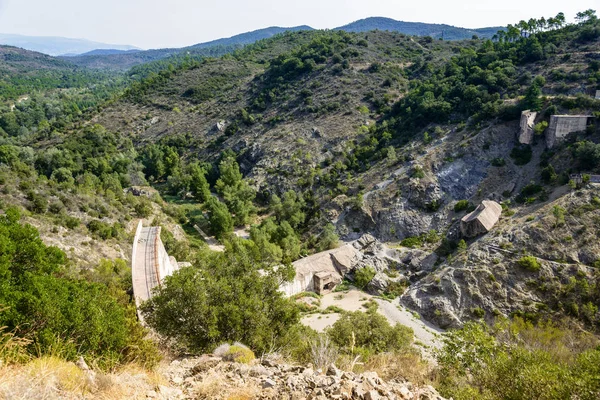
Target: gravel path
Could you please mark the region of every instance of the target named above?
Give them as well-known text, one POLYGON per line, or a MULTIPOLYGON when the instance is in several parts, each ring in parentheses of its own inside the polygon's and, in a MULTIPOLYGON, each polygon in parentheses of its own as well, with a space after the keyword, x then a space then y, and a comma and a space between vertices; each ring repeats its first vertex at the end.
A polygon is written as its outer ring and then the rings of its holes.
MULTIPOLYGON (((413 329, 416 343, 422 350, 423 356, 431 360, 433 359, 432 350, 442 347, 441 335, 444 331, 437 327, 423 320, 401 305, 398 298, 391 302, 380 299, 375 299, 379 306, 378 312, 383 315, 393 324, 398 323, 413 329)), ((330 306, 335 306, 347 311, 367 310, 362 306, 366 302, 374 297, 359 290, 353 289, 346 292, 330 293, 321 297, 320 302, 321 302, 320 309, 323 310, 330 306)), ((305 325, 311 327, 320 332, 332 325, 341 317, 338 313, 325 314, 316 313, 305 316, 301 322, 305 325)))
POLYGON ((418 314, 414 314, 399 303, 398 298, 391 302, 379 299, 375 299, 379 305, 379 312, 385 316, 392 323, 398 323, 413 329, 415 336, 415 341, 422 343, 427 348, 433 349, 442 347, 441 335, 445 331, 419 318, 418 314))

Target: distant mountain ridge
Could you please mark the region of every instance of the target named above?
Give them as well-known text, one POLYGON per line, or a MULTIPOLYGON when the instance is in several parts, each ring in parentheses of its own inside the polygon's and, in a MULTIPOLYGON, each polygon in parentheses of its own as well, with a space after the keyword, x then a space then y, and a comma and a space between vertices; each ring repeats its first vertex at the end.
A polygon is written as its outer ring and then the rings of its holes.
POLYGON ((341 30, 349 32, 363 32, 375 30, 390 31, 395 31, 409 35, 420 36, 430 36, 434 38, 442 38, 446 40, 455 40, 470 39, 475 35, 481 38, 490 38, 504 27, 489 27, 476 29, 472 29, 457 27, 445 24, 436 24, 417 22, 405 22, 383 17, 371 17, 356 21, 351 23, 334 29, 335 30, 341 30))
POLYGON ((89 56, 95 56, 112 55, 119 54, 134 53, 139 52, 144 50, 130 49, 132 50, 109 49, 97 49, 81 54, 65 54, 61 57, 66 57, 89 56))
POLYGON ((306 26, 299 26, 295 27, 270 27, 240 34, 227 38, 219 39, 182 48, 169 48, 132 52, 116 52, 112 54, 101 54, 95 51, 77 56, 68 58, 69 61, 81 66, 92 68, 115 69, 123 70, 140 64, 163 59, 173 56, 178 56, 186 54, 204 56, 211 56, 216 57, 257 41, 269 38, 281 33, 308 30, 313 30, 313 28, 306 26))
POLYGON ((138 48, 128 45, 123 45, 109 44, 83 39, 77 39, 61 37, 41 36, 29 36, 13 34, 0 34, 0 44, 18 47, 28 50, 55 56, 70 54, 80 54, 99 49, 132 50, 139 50, 138 48))
POLYGON ((306 25, 291 27, 286 28, 274 26, 253 31, 232 36, 233 37, 219 39, 190 46, 187 48, 203 48, 222 45, 224 46, 237 45, 244 45, 251 44, 262 39, 266 39, 281 33, 309 30, 314 30, 314 28, 306 25))
MULTIPOLYGON (((47 54, 58 55, 76 65, 96 69, 126 70, 134 66, 175 56, 191 55, 216 57, 244 46, 285 32, 310 31, 315 29, 306 25, 292 27, 280 27, 274 26, 240 34, 180 48, 168 48, 145 50, 141 50, 131 46, 112 45, 78 39, 33 37, 0 34, 0 45, 7 41, 7 44, 47 54)), ((409 35, 420 36, 430 36, 436 39, 455 40, 471 39, 474 35, 480 38, 490 38, 503 27, 491 27, 476 29, 469 29, 443 24, 435 24, 416 22, 406 22, 383 17, 370 17, 333 29, 351 32, 363 32, 377 30, 398 32, 409 35)))

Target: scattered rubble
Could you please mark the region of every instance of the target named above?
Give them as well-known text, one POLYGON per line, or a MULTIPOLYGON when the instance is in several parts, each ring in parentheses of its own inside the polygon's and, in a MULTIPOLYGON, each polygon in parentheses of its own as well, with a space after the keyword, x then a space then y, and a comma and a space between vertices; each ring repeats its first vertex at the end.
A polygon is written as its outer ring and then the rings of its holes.
POLYGON ((242 395, 250 399, 308 399, 320 399, 401 400, 444 400, 432 386, 417 387, 409 382, 395 381, 384 382, 375 372, 356 373, 341 371, 332 364, 325 370, 315 369, 307 367, 281 364, 269 360, 257 361, 253 364, 243 364, 224 361, 220 358, 209 354, 198 357, 175 360, 166 368, 165 375, 173 384, 180 385, 181 389, 178 399, 225 399, 242 395))

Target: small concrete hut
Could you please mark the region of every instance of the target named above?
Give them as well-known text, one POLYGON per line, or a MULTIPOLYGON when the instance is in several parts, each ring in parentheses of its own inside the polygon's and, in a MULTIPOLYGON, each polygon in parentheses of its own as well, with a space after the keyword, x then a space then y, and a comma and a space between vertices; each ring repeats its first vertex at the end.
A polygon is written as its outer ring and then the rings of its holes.
POLYGON ((295 269, 296 273, 295 277, 293 281, 282 284, 280 289, 288 296, 292 296, 299 293, 307 291, 312 291, 318 294, 324 294, 333 290, 342 280, 344 275, 349 272, 353 259, 359 251, 350 245, 343 245, 338 248, 315 254, 296 261, 292 264, 295 269))
POLYGON ((502 207, 497 202, 493 201, 484 200, 474 211, 464 216, 461 220, 460 228, 463 236, 468 237, 474 237, 478 235, 488 233, 498 221, 502 211, 502 207))

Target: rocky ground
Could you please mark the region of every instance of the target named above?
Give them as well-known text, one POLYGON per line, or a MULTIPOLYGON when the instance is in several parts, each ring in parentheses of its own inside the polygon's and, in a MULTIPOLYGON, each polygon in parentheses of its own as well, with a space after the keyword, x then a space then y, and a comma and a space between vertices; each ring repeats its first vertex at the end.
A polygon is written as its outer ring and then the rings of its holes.
MULTIPOLYGON (((317 370, 307 367, 287 365, 265 360, 256 360, 250 364, 243 364, 225 361, 219 357, 205 355, 200 357, 188 358, 172 361, 162 373, 174 384, 181 388, 180 399, 289 399, 324 400, 328 399, 401 400, 444 400, 431 386, 417 387, 408 382, 394 381, 383 382, 374 371, 360 374, 341 371, 332 365, 325 370, 317 370)), ((160 393, 148 393, 148 398, 159 398, 160 393)))

